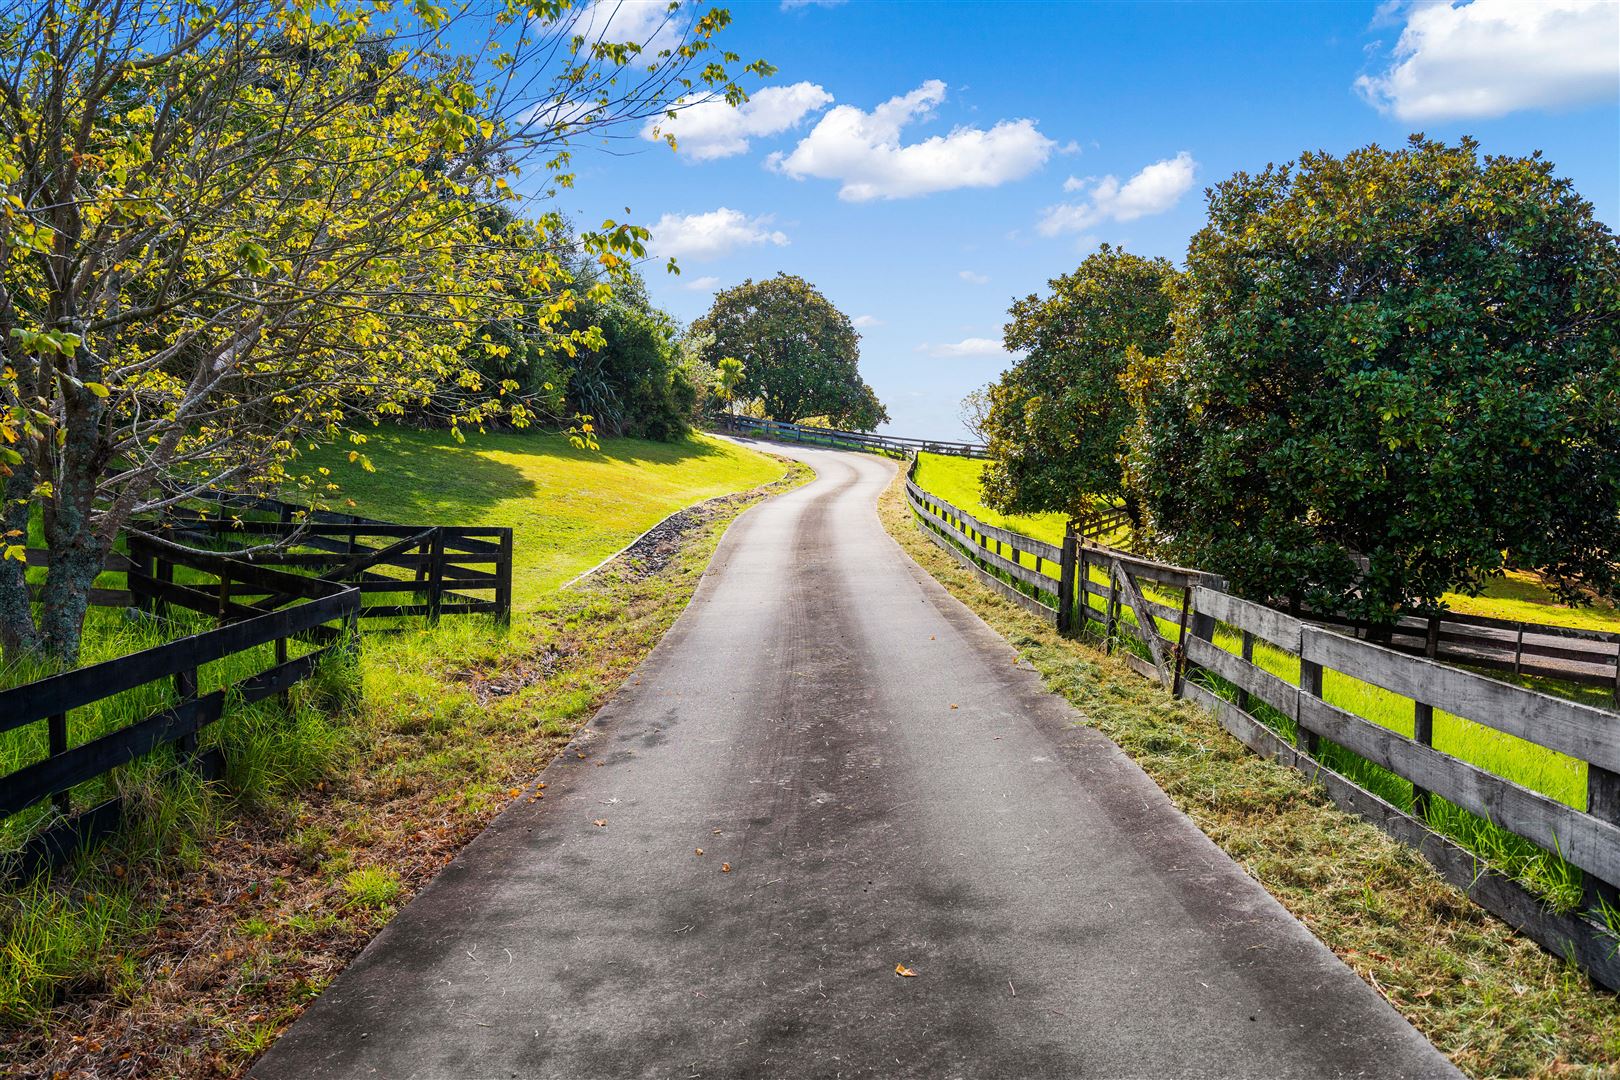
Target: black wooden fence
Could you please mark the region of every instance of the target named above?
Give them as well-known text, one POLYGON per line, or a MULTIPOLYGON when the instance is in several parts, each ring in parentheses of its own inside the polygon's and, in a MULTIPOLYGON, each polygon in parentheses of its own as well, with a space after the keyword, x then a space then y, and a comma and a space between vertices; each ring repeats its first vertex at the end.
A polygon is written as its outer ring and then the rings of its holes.
POLYGON ((855 432, 740 416, 723 415, 715 421, 720 430, 747 437, 772 439, 845 449, 897 454, 902 456, 918 452, 925 452, 973 458, 987 457, 987 448, 982 444, 967 442, 922 439, 855 432))
POLYGON ((80 668, 0 692, 0 735, 40 723, 46 726, 46 756, 0 778, 0 819, 51 799, 60 820, 29 840, 10 869, 25 874, 64 858, 84 842, 110 830, 119 820, 122 805, 117 797, 88 808, 73 806, 72 788, 172 744, 183 760, 209 774, 218 773, 218 758, 197 754, 197 734, 221 717, 228 696, 244 705, 278 694, 309 675, 331 650, 349 647, 360 606, 360 592, 352 586, 247 563, 222 555, 186 550, 155 537, 129 537, 140 553, 128 569, 130 603, 143 609, 181 608, 217 618, 218 627, 126 656, 80 668), (165 685, 170 703, 150 715, 114 730, 75 743, 70 720, 74 711, 149 684, 165 685), (204 665, 269 644, 274 646, 267 666, 234 684, 201 691, 200 670, 204 665), (186 567, 190 584, 179 584, 140 571, 141 558, 160 551, 168 567, 186 567))
POLYGON ((512 600, 513 536, 512 528, 398 524, 345 513, 311 509, 277 500, 232 494, 215 494, 205 509, 178 507, 146 527, 148 531, 194 544, 204 543, 238 549, 267 548, 237 555, 248 562, 294 570, 354 584, 364 596, 361 618, 489 614, 503 620, 510 616, 512 600))
POLYGON ((983 583, 1064 631, 1099 637, 1112 652, 1121 641, 1136 644, 1120 654, 1133 669, 1212 711, 1224 728, 1256 752, 1296 768, 1323 784, 1333 801, 1421 851, 1453 885, 1558 956, 1574 958, 1602 984, 1620 990, 1620 943, 1595 913, 1620 903, 1620 715, 1538 692, 1369 641, 1228 595, 1220 577, 1151 561, 1068 535, 1060 547, 983 523, 923 490, 907 475, 907 498, 922 533, 970 568, 983 583), (1429 803, 1436 797, 1486 820, 1581 869, 1587 888, 1586 912, 1556 913, 1512 879, 1429 826, 1429 803), (1586 807, 1572 807, 1434 746, 1436 709, 1586 763, 1586 807), (1325 700, 1322 679, 1328 670, 1411 702, 1411 737, 1325 700), (1334 745, 1411 784, 1411 799, 1401 807, 1357 784, 1323 762, 1334 745), (1299 682, 1289 682, 1255 662, 1256 645, 1284 653, 1271 667, 1299 666, 1299 682), (1291 722, 1292 741, 1256 717, 1259 702, 1291 722))
MULTIPOLYGON (((0 737, 39 724, 45 725, 44 758, 0 777, 0 820, 52 799, 57 819, 8 860, 12 873, 27 874, 58 861, 115 826, 122 810, 118 798, 87 807, 74 806, 73 788, 171 744, 186 765, 216 776, 223 761, 197 750, 197 734, 220 718, 228 698, 243 706, 286 691, 336 648, 351 646, 359 618, 488 614, 505 620, 512 604, 512 529, 403 525, 233 494, 214 498, 211 506, 176 509, 125 533, 122 546, 104 562, 104 573, 124 580, 90 590, 92 605, 131 608, 156 616, 182 610, 210 617, 217 627, 110 661, 97 663, 0 692, 0 737), (168 703, 144 719, 74 742, 73 712, 152 683, 166 688, 168 703), (201 691, 202 666, 270 644, 267 666, 234 683, 201 691)), ((49 566, 49 551, 28 550, 28 566, 49 566)))

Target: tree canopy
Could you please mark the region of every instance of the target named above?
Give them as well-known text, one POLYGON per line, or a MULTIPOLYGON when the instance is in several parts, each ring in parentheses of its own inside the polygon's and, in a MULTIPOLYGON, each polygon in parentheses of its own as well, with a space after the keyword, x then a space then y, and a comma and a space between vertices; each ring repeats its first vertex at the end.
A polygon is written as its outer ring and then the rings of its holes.
POLYGON ((1049 296, 1031 295, 1014 303, 1004 333, 1007 350, 1024 354, 989 388, 990 408, 983 424, 991 458, 982 476, 983 493, 988 504, 1005 512, 1063 511, 1080 518, 1103 496, 1110 500, 1125 494, 1121 463, 1125 436, 1135 418, 1121 382, 1132 351, 1156 357, 1168 345, 1171 300, 1167 288, 1177 273, 1167 260, 1142 258, 1105 244, 1071 273, 1051 280, 1049 296))
POLYGON ((708 313, 692 325, 693 333, 713 336, 705 351, 711 364, 728 355, 743 361, 743 373, 736 394, 739 399, 759 399, 767 417, 791 421, 822 415, 834 425, 868 431, 889 419, 886 411, 859 372, 859 335, 849 319, 803 278, 781 273, 758 283, 751 280, 717 294, 708 313))
POLYGON ((1504 567, 1540 570, 1568 598, 1589 590, 1614 595, 1620 543, 1620 244, 1583 198, 1540 157, 1481 157, 1474 141, 1448 145, 1416 137, 1402 150, 1369 147, 1341 157, 1312 152, 1287 165, 1236 175, 1211 191, 1208 224, 1191 242, 1165 363, 1133 384, 1140 417, 1130 436, 1130 482, 1147 508, 1151 538, 1169 555, 1226 575, 1237 591, 1386 619, 1399 609, 1435 605, 1447 590, 1475 590, 1504 567))

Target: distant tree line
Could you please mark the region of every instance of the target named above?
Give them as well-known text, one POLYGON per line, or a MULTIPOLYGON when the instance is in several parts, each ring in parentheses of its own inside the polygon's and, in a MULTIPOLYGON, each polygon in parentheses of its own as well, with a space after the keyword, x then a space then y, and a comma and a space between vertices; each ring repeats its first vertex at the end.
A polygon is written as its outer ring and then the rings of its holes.
POLYGON ((1536 570, 1566 602, 1616 596, 1620 581, 1620 241, 1542 156, 1483 157, 1472 139, 1451 146, 1415 136, 1398 151, 1371 146, 1340 157, 1314 152, 1255 174, 1239 173, 1208 191, 1208 223, 1192 238, 1183 268, 1104 246, 1049 290, 1014 303, 1005 344, 1024 355, 988 390, 986 501, 1002 510, 1086 513, 1088 494, 1123 499, 1141 542, 1166 557, 1219 573, 1241 594, 1385 620, 1404 610, 1433 608, 1448 591, 1472 592, 1507 568, 1536 570))

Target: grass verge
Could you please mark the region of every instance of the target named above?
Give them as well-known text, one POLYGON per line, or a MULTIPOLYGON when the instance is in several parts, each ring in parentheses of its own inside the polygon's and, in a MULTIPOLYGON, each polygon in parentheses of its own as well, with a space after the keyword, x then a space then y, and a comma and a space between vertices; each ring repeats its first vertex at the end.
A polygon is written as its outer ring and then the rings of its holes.
MULTIPOLYGON (((228 750, 234 774, 221 786, 154 773, 128 829, 60 875, 0 889, 0 1075, 71 1077, 231 1076, 243 1072, 400 907, 524 788, 652 649, 689 600, 727 524, 747 506, 808 476, 806 470, 745 452, 744 465, 781 480, 683 513, 679 536, 662 535, 655 557, 621 559, 564 593, 534 591, 509 629, 484 619, 447 619, 440 626, 366 637, 356 673, 335 681, 363 690, 341 701, 312 699, 328 681, 311 682, 300 715, 321 730, 305 730, 279 716, 244 723, 228 750)), ((668 510, 648 503, 625 528, 639 533, 668 510)), ((380 499, 361 511, 383 517, 398 511, 380 499)), ((597 538, 605 547, 587 566, 624 542, 597 538)), ((746 469, 713 483, 735 486, 746 469)))
POLYGON ((904 550, 999 633, 1096 727, 1124 749, 1196 824, 1463 1070, 1473 1076, 1613 1076, 1620 1071, 1620 998, 1594 987, 1579 969, 1553 958, 1478 907, 1445 881, 1415 852, 1331 804, 1322 791, 1296 772, 1251 754, 1206 712, 1145 681, 1119 661, 1068 638, 976 582, 971 573, 917 532, 899 478, 880 500, 880 517, 904 550))

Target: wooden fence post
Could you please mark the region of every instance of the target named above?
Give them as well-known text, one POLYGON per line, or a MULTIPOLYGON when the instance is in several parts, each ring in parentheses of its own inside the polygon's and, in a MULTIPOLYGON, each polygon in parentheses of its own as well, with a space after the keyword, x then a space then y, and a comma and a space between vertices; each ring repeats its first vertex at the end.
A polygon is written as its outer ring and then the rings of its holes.
MULTIPOLYGON (((1246 629, 1242 633, 1240 655, 1244 662, 1252 664, 1255 638, 1252 632, 1246 629)), ((1251 703, 1250 693, 1247 689, 1240 687, 1238 691, 1238 707, 1243 711, 1249 711, 1251 703)))
POLYGON ((436 623, 439 619, 443 603, 444 553, 443 527, 439 527, 434 529, 430 554, 429 607, 428 618, 431 623, 436 623))
MULTIPOLYGON (((1430 702, 1414 701, 1414 741, 1425 746, 1432 746, 1434 708, 1430 702)), ((1425 644, 1425 657, 1432 659, 1437 655, 1440 629, 1440 617, 1437 612, 1429 616, 1425 644)), ((1430 792, 1414 783, 1411 808, 1414 815, 1426 820, 1430 804, 1430 792)))
MULTIPOLYGON (((174 676, 174 685, 180 705, 190 704, 197 699, 199 684, 199 670, 194 667, 177 672, 174 676)), ((194 730, 176 740, 176 750, 187 764, 192 763, 196 757, 197 745, 197 736, 194 730)))
POLYGON ((1088 632, 1090 618, 1089 591, 1089 559, 1082 534, 1076 533, 1075 540, 1078 553, 1076 571, 1076 599, 1078 616, 1076 629, 1083 638, 1088 632))
MULTIPOLYGON (((1308 693, 1318 698, 1322 697, 1323 669, 1320 663, 1306 660, 1302 654, 1299 684, 1299 691, 1301 695, 1308 693)), ((1314 758, 1318 751, 1318 739, 1315 733, 1308 730, 1304 725, 1302 719, 1303 709, 1296 704, 1294 720, 1296 724, 1295 743, 1296 747, 1314 758)))
POLYGON ((1119 578, 1121 571, 1116 559, 1109 559, 1109 594, 1107 600, 1105 624, 1105 653, 1112 654, 1119 615, 1120 595, 1119 578))
MULTIPOLYGON (((49 717, 47 721, 48 753, 49 757, 56 757, 67 752, 67 718, 64 713, 49 717)), ((69 816, 71 808, 70 791, 61 791, 52 798, 59 813, 64 817, 69 816)))
MULTIPOLYGON (((1620 825, 1620 774, 1588 763, 1588 798, 1587 813, 1603 821, 1620 825)), ((1620 911, 1620 888, 1599 879, 1591 872, 1584 872, 1586 902, 1590 908, 1597 909, 1601 904, 1620 911)))
POLYGON ((1060 633, 1070 633, 1073 629, 1073 605, 1077 551, 1076 537, 1071 529, 1066 529, 1064 534, 1060 551, 1060 576, 1057 600, 1057 628, 1060 633))
POLYGON ((512 604, 513 580, 513 550, 514 536, 512 528, 503 529, 500 539, 499 560, 495 568, 497 579, 495 594, 496 617, 498 621, 505 623, 510 619, 512 604))
POLYGON ((1188 664, 1187 653, 1187 644, 1190 631, 1189 617, 1192 612, 1194 585, 1190 581, 1182 587, 1183 595, 1178 626, 1178 636, 1173 655, 1172 695, 1177 698, 1181 697, 1188 664))

